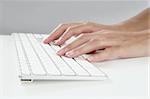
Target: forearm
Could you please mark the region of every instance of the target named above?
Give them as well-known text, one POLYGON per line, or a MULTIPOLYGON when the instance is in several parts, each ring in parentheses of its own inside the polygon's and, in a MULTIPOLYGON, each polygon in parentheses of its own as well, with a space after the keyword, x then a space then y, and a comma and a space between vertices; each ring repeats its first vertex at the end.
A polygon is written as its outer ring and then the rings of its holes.
POLYGON ((146 9, 137 15, 127 20, 117 24, 111 25, 110 24, 110 28, 114 28, 112 29, 116 30, 131 31, 138 31, 145 30, 150 28, 150 8, 148 8, 146 9))

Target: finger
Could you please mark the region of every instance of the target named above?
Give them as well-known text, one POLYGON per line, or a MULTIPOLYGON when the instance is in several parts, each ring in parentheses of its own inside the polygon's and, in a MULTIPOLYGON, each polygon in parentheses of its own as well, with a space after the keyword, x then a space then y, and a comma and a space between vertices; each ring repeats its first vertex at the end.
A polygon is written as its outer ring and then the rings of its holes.
POLYGON ((81 25, 74 26, 70 28, 69 27, 67 31, 66 29, 66 32, 60 37, 56 43, 59 45, 63 44, 64 42, 73 36, 78 35, 82 33, 89 33, 93 31, 91 31, 92 29, 91 30, 90 25, 84 24, 79 24, 81 25))
POLYGON ((97 62, 110 60, 119 58, 118 54, 117 53, 118 49, 116 48, 115 48, 109 47, 111 48, 107 48, 99 53, 92 55, 86 59, 89 61, 92 62, 97 62))
POLYGON ((66 31, 68 27, 75 25, 78 25, 80 23, 71 23, 69 24, 62 24, 58 26, 53 30, 51 35, 46 38, 43 42, 47 44, 47 43, 51 43, 50 42, 55 40, 56 39, 57 39, 66 31))
POLYGON ((86 36, 85 35, 85 34, 81 36, 77 39, 63 48, 56 53, 59 55, 63 55, 67 52, 79 46, 80 46, 88 41, 88 37, 86 36))
POLYGON ((67 57, 72 57, 70 58, 76 57, 83 54, 91 52, 95 50, 101 49, 106 47, 108 47, 102 44, 100 44, 96 41, 90 41, 86 43, 70 51, 65 54, 67 57))

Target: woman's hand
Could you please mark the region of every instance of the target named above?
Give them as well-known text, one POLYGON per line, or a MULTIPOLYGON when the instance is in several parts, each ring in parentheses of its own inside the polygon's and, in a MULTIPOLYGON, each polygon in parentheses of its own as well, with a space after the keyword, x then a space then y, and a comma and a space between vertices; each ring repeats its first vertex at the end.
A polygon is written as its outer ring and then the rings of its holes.
POLYGON ((45 42, 46 44, 55 41, 53 40, 57 40, 56 43, 57 45, 61 45, 62 44, 71 37, 75 35, 78 35, 84 33, 91 33, 102 30, 111 30, 124 31, 128 31, 132 32, 145 30, 150 28, 149 24, 150 20, 149 15, 150 8, 148 8, 146 9, 137 15, 127 20, 120 23, 115 24, 111 25, 104 25, 90 22, 74 23, 63 24, 59 25, 56 29, 54 29, 51 35, 44 40, 44 44, 45 42))
POLYGON ((148 44, 150 44, 150 27, 149 23, 150 21, 149 14, 150 8, 148 8, 143 11, 137 15, 123 22, 112 25, 106 25, 98 24, 90 22, 76 23, 64 24, 60 25, 53 31, 51 35, 44 40, 44 43, 47 44, 55 41, 55 44, 60 45, 61 45, 67 40, 73 36, 78 36, 78 39, 66 46, 64 48, 57 52, 58 55, 64 55, 70 57, 77 57, 77 56, 97 50, 101 49, 101 52, 96 53, 87 58, 90 61, 101 61, 119 58, 124 58, 135 57, 146 56, 150 55, 150 52, 148 44))
POLYGON ((95 50, 97 50, 104 49, 98 53, 96 53, 87 58, 87 60, 95 62, 96 61, 101 61, 114 59, 121 58, 138 57, 142 56, 146 56, 150 55, 150 51, 148 51, 148 46, 150 39, 150 34, 149 30, 142 31, 138 32, 123 32, 106 30, 102 30, 97 32, 84 34, 80 35, 75 41, 61 49, 61 50, 56 53, 59 55, 64 55, 68 57, 76 57, 83 54, 91 52, 95 50))
POLYGON ((57 28, 53 30, 52 34, 44 40, 44 42, 45 44, 55 41, 56 44, 59 45, 63 44, 64 42, 73 36, 77 36, 78 35, 87 33, 91 33, 105 29, 109 30, 113 30, 118 29, 118 31, 120 27, 113 25, 105 25, 89 22, 85 22, 81 23, 74 23, 62 24, 58 26, 57 27, 57 28))

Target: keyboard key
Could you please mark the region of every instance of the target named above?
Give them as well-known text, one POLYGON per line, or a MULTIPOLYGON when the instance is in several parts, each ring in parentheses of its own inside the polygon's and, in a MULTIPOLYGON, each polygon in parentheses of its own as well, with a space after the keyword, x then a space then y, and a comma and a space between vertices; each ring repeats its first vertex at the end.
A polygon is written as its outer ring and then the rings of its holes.
POLYGON ((76 75, 81 76, 89 76, 89 73, 80 66, 74 59, 68 58, 64 56, 62 56, 62 60, 63 58, 65 62, 66 60, 66 62, 76 73, 76 75))
POLYGON ((92 64, 87 61, 85 61, 85 59, 81 56, 77 58, 74 59, 81 65, 82 65, 82 67, 86 69, 91 75, 92 76, 104 76, 104 75, 99 69, 94 66, 92 65, 94 64, 92 64))
POLYGON ((75 73, 70 69, 72 68, 68 68, 70 67, 59 57, 61 56, 56 55, 56 54, 53 50, 49 45, 44 45, 42 44, 45 49, 49 55, 53 60, 59 69, 61 71, 62 75, 75 75, 75 73))
POLYGON ((17 48, 17 52, 19 60, 20 67, 21 71, 21 73, 29 75, 30 73, 28 66, 27 60, 23 51, 23 50, 19 36, 16 34, 14 34, 16 47, 17 48))
POLYGON ((48 73, 52 75, 60 75, 60 73, 56 67, 56 66, 46 53, 43 49, 38 41, 37 41, 33 35, 34 34, 27 34, 27 35, 31 42, 34 48, 36 53, 37 53, 40 60, 43 66, 43 68, 45 68, 47 72, 48 73))
POLYGON ((38 58, 37 57, 36 53, 35 52, 30 43, 25 34, 19 34, 20 37, 24 47, 27 57, 29 61, 30 66, 33 74, 43 74, 41 75, 45 74, 45 72, 42 66, 41 65, 41 64, 38 58))
POLYGON ((37 39, 43 39, 43 37, 39 34, 34 34, 34 37, 37 39))

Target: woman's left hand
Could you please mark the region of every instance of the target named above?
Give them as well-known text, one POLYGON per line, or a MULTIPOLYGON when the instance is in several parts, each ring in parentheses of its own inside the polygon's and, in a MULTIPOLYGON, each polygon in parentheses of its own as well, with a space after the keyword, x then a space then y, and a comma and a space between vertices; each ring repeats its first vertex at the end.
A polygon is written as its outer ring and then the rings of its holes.
POLYGON ((71 58, 97 50, 104 49, 98 53, 92 54, 87 58, 88 61, 92 61, 92 62, 109 60, 121 58, 138 57, 142 56, 146 56, 150 55, 150 51, 148 51, 148 44, 150 43, 149 41, 150 39, 149 30, 142 31, 138 32, 124 32, 105 30, 101 30, 101 31, 93 33, 81 34, 76 40, 64 47, 56 53, 59 55, 64 55, 71 58))

